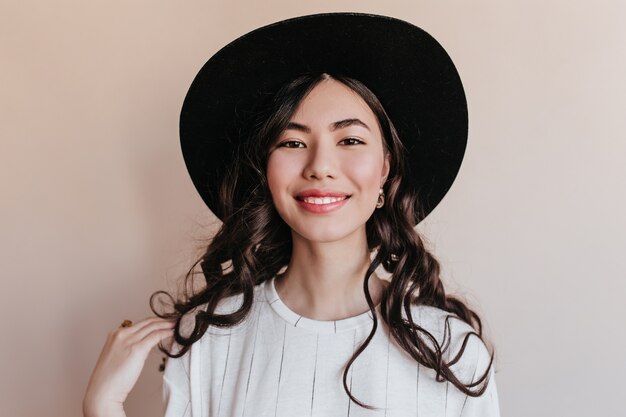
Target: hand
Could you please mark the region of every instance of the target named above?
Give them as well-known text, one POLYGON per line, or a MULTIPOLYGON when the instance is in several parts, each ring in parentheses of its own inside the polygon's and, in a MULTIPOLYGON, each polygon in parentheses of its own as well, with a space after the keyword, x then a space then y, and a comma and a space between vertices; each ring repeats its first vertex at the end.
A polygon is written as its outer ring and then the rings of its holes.
POLYGON ((131 390, 136 383, 151 349, 162 340, 173 337, 174 321, 151 317, 129 327, 118 327, 110 332, 89 381, 83 402, 83 411, 86 416, 104 415, 112 410, 123 411, 123 404, 131 390))

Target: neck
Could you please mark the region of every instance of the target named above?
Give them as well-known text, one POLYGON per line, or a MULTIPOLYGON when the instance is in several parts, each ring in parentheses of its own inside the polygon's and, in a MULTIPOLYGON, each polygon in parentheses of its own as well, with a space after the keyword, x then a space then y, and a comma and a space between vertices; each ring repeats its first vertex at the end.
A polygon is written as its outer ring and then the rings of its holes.
MULTIPOLYGON (((338 320, 354 316, 369 311, 363 288, 365 274, 370 261, 370 257, 364 233, 333 242, 313 242, 303 238, 294 233, 292 254, 290 262, 284 274, 277 276, 275 284, 278 295, 285 304, 296 313, 313 320, 338 320)), ((375 306, 378 304, 387 283, 374 273, 369 277, 369 291, 375 306)))

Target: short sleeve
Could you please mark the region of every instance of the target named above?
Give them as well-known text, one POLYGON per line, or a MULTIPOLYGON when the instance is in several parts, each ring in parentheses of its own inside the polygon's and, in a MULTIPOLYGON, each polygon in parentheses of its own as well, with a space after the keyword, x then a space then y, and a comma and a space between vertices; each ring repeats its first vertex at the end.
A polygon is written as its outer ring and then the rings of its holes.
MULTIPOLYGON (((488 368, 491 358, 490 353, 481 339, 473 335, 468 339, 467 348, 458 364, 452 365, 452 369, 459 371, 459 375, 464 382, 475 382, 484 375, 488 368)), ((498 394, 495 375, 495 359, 489 370, 487 387, 484 393, 477 397, 466 395, 461 410, 460 416, 465 417, 500 417, 498 394)), ((471 389, 478 388, 478 386, 471 389)))
POLYGON ((492 367, 486 391, 479 397, 475 397, 467 396, 461 415, 463 417, 500 417, 499 402, 496 383, 494 368, 492 367))
MULTIPOLYGON (((478 381, 489 368, 489 378, 485 392, 477 397, 464 394, 460 390, 456 391, 454 403, 458 406, 456 415, 463 417, 500 417, 499 404, 495 375, 495 357, 490 369, 491 353, 483 341, 469 324, 454 315, 434 307, 426 307, 421 309, 420 318, 425 326, 434 334, 441 345, 448 345, 445 351, 446 360, 450 361, 461 353, 457 361, 450 365, 450 369, 462 383, 468 384, 478 381)), ((483 385, 481 384, 470 389, 475 390, 483 385)))
POLYGON ((163 375, 163 386, 162 390, 164 409, 164 417, 191 417, 190 386, 190 360, 191 348, 184 355, 179 358, 168 358, 163 375))

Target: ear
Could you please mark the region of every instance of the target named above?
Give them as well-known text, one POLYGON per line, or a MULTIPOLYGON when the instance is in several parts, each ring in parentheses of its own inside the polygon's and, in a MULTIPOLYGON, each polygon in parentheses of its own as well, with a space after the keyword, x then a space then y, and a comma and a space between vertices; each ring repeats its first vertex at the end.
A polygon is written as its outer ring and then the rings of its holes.
POLYGON ((381 176, 381 187, 383 186, 388 176, 390 169, 390 153, 385 153, 383 166, 383 170, 381 176))

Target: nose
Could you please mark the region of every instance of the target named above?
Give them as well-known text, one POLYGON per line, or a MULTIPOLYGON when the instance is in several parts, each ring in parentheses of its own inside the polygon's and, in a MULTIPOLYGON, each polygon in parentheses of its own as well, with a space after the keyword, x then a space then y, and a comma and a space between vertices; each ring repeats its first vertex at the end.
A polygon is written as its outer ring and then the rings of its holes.
POLYGON ((304 178, 309 179, 311 178, 322 179, 328 176, 332 177, 336 176, 336 161, 335 148, 331 140, 325 140, 321 138, 317 141, 309 148, 307 162, 303 171, 304 178))

